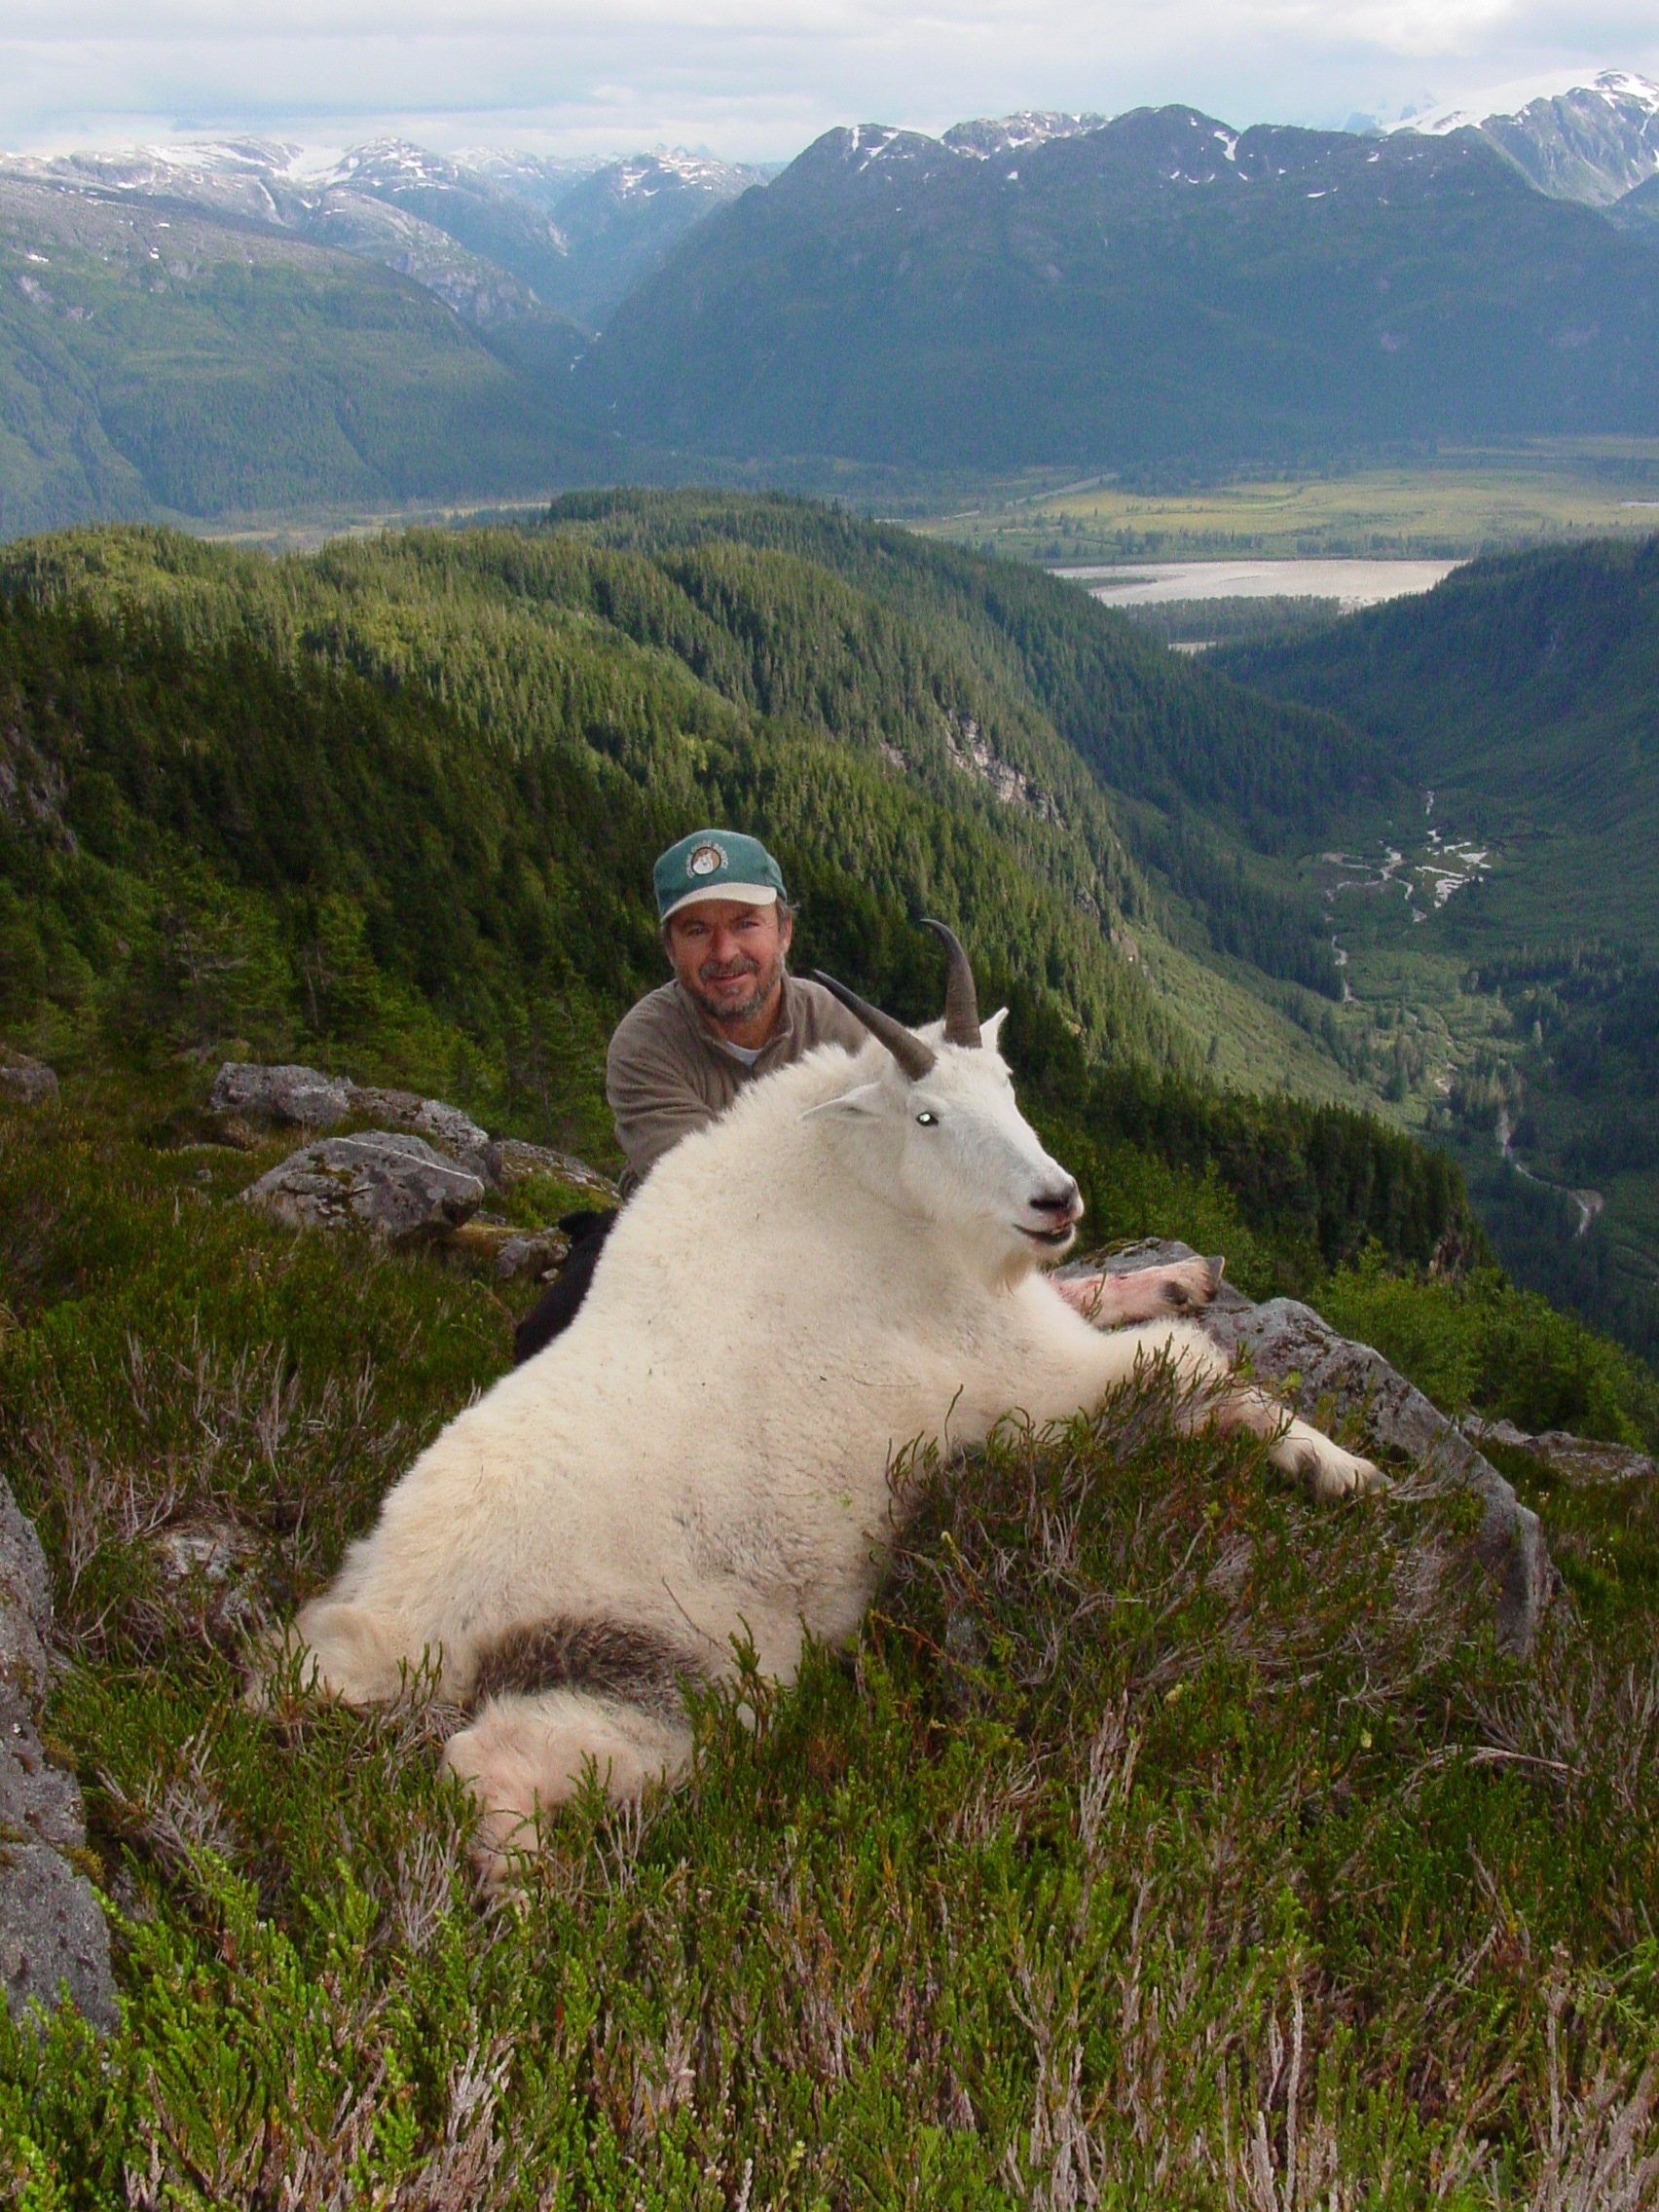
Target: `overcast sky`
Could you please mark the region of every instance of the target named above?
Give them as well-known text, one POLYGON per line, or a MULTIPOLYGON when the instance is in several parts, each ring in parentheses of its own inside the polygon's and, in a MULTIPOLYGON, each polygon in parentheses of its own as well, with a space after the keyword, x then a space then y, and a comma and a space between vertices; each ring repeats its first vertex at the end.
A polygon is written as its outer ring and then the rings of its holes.
POLYGON ((730 159, 786 160, 833 123, 879 120, 936 131, 962 118, 1036 106, 1117 113, 1143 102, 1189 101, 1237 125, 1272 119, 1339 126, 1354 112, 1393 115, 1427 98, 1477 102, 1496 87, 1579 81, 1608 65, 1659 78, 1659 7, 1654 0, 935 0, 933 5, 849 0, 6 0, 0 18, 0 144, 11 151, 245 129, 334 147, 391 130, 445 149, 493 143, 583 155, 658 144, 705 145, 730 159))

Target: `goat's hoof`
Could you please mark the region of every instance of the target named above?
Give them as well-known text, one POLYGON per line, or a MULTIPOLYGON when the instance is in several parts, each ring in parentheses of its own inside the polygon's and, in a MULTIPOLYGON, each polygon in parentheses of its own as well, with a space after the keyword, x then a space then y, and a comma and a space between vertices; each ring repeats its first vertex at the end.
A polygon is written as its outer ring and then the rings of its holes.
POLYGON ((1325 1500, 1358 1495, 1382 1486, 1383 1478, 1374 1463, 1326 1441, 1319 1449, 1306 1449, 1301 1456, 1298 1469, 1315 1497, 1325 1500))
POLYGON ((1214 1299, 1221 1285, 1225 1260, 1218 1257, 1172 1263, 1161 1272, 1162 1282, 1162 1303, 1165 1310, 1175 1313, 1186 1313, 1202 1309, 1214 1299))

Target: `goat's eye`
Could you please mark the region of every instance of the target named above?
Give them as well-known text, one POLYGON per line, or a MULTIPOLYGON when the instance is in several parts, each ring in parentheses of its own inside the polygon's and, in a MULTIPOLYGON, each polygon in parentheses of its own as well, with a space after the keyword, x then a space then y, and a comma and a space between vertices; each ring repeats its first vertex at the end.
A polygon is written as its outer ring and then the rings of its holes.
POLYGON ((918 1125, 927 1126, 934 1126, 938 1124, 938 1117, 930 1111, 925 1110, 917 1114, 916 1119, 918 1125))

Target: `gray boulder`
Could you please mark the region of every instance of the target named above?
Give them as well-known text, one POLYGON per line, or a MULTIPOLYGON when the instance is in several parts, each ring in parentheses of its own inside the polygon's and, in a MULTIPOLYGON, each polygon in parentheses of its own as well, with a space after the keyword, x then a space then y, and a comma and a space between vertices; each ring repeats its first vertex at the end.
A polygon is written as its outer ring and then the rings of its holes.
MULTIPOLYGON (((1353 1413, 1375 1444, 1402 1452, 1423 1471, 1419 1480, 1473 1491, 1485 1509, 1474 1550, 1497 1583, 1496 1621, 1500 1643, 1521 1654, 1529 1649, 1555 1588, 1555 1575, 1538 1519, 1466 1435, 1373 1348, 1343 1338, 1307 1305, 1282 1298, 1255 1305, 1226 1283, 1199 1318, 1211 1337, 1229 1353, 1248 1353, 1256 1376, 1279 1389, 1303 1418, 1333 1425, 1353 1413)), ((1181 1242, 1148 1240, 1122 1253, 1072 1266, 1066 1272, 1081 1272, 1090 1266, 1117 1273, 1197 1256, 1181 1242)))
POLYGON ((556 1150, 516 1139, 501 1139, 490 1144, 486 1161, 491 1182, 503 1191, 532 1178, 550 1177, 613 1204, 617 1202, 616 1185, 574 1156, 556 1150))
POLYGON ((439 1238, 470 1219, 483 1201, 485 1187, 481 1177, 413 1135, 377 1130, 321 1140, 295 1152, 243 1192, 244 1198, 293 1228, 331 1228, 354 1219, 372 1228, 396 1245, 439 1238))
POLYGON ((487 1132, 459 1109, 440 1100, 424 1098, 413 1092, 353 1085, 348 1087, 351 1112, 372 1117, 378 1125, 419 1135, 437 1148, 461 1160, 480 1175, 485 1176, 486 1157, 491 1143, 487 1132))
POLYGON ((0 1100, 34 1107, 56 1101, 58 1095, 58 1083, 55 1071, 45 1063, 17 1054, 7 1054, 0 1061, 0 1100))
POLYGON ((348 1118, 353 1110, 348 1082, 301 1064, 272 1065, 235 1061, 222 1064, 209 1098, 210 1111, 303 1127, 328 1127, 348 1118))
POLYGON ((19 1512, 8 1485, 0 1477, 0 1973, 10 2013, 20 2019, 34 2001, 50 2011, 57 2005, 62 1984, 85 2016, 105 2029, 118 2023, 107 1929, 95 1893, 73 1860, 87 1842, 81 1797, 75 1778, 47 1762, 37 1728, 49 1679, 47 1645, 51 1628, 51 1599, 45 1562, 33 1525, 19 1512))
MULTIPOLYGON (((492 1140, 487 1131, 461 1109, 445 1101, 391 1088, 362 1085, 299 1064, 276 1065, 234 1061, 223 1063, 210 1095, 209 1110, 239 1120, 322 1129, 353 1117, 373 1120, 377 1132, 397 1131, 416 1136, 458 1161, 494 1190, 504 1190, 533 1177, 553 1176, 575 1189, 615 1203, 615 1185, 570 1154, 513 1139, 492 1140)), ((54 1086, 50 1070, 41 1071, 54 1086)))
POLYGON ((408 1090, 362 1085, 299 1064, 270 1065, 247 1062, 225 1062, 218 1073, 209 1101, 210 1111, 249 1120, 309 1128, 328 1128, 351 1117, 371 1118, 379 1127, 417 1135, 481 1170, 490 1140, 487 1132, 457 1107, 408 1090))
POLYGON ((1577 1437, 1567 1432, 1548 1431, 1533 1435, 1503 1419, 1491 1423, 1471 1415, 1462 1420, 1463 1433, 1478 1444, 1487 1443, 1524 1454, 1543 1470, 1575 1485, 1603 1485, 1654 1480, 1659 1471, 1652 1456, 1631 1447, 1577 1437))

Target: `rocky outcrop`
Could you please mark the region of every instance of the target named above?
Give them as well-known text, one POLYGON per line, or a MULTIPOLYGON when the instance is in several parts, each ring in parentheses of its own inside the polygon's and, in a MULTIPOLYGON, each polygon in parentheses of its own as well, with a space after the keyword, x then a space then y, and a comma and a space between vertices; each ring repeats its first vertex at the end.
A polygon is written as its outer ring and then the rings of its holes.
MULTIPOLYGON (((1278 1389, 1304 1418, 1332 1427, 1353 1414, 1375 1445, 1406 1455, 1429 1482, 1470 1491, 1483 1501, 1483 1522, 1474 1543, 1477 1555, 1496 1583, 1496 1627, 1501 1643, 1518 1653, 1529 1649, 1555 1586, 1555 1574, 1537 1517, 1467 1436, 1374 1349, 1342 1337, 1308 1306, 1285 1298, 1255 1305, 1225 1283, 1200 1319, 1213 1339, 1231 1353, 1247 1353, 1256 1376, 1278 1389)), ((1119 1273, 1197 1256, 1181 1242, 1147 1241, 1124 1252, 1068 1268, 1078 1273, 1092 1266, 1119 1273)))
POLYGON ((438 1240, 490 1264, 502 1280, 527 1272, 540 1278, 567 1255, 569 1239, 553 1227, 527 1232, 501 1220, 474 1222, 487 1190, 505 1191, 534 1178, 547 1177, 614 1205, 616 1186, 570 1154, 515 1139, 492 1140, 485 1129, 453 1104, 398 1089, 358 1085, 306 1066, 225 1062, 215 1082, 209 1103, 245 1144, 255 1141, 245 1123, 325 1129, 352 1117, 372 1117, 378 1126, 362 1133, 323 1139, 296 1151, 242 1195, 292 1228, 326 1228, 357 1219, 398 1244, 438 1240))
POLYGON ((509 1191, 515 1184, 537 1177, 551 1177, 573 1189, 599 1197, 613 1204, 617 1202, 616 1185, 572 1155, 515 1139, 502 1139, 491 1143, 487 1157, 489 1179, 498 1188, 509 1191))
POLYGON ((399 1245, 435 1240, 469 1221, 484 1200, 485 1185, 478 1173, 434 1150, 421 1137, 376 1129, 356 1135, 325 1139, 300 1149, 253 1184, 242 1197, 292 1228, 329 1228, 356 1220, 399 1245))
POLYGON ((0 1055, 0 1100, 35 1108, 55 1101, 60 1093, 57 1079, 53 1069, 44 1063, 19 1054, 7 1052, 0 1055))
POLYGON ((348 1082, 301 1064, 266 1065, 244 1062, 226 1062, 220 1070, 208 1101, 211 1112, 309 1128, 329 1127, 349 1118, 352 1110, 348 1082))
POLYGON ((1656 1480, 1659 1470, 1653 1457, 1632 1447, 1581 1438, 1561 1430, 1530 1434, 1504 1419, 1491 1423, 1471 1415, 1462 1421, 1462 1431, 1478 1445, 1485 1443, 1526 1456, 1544 1471, 1570 1484, 1588 1486, 1656 1480))
POLYGON ((107 1930, 95 1892, 73 1859, 87 1844, 81 1795, 75 1777, 48 1763, 39 1736, 39 1715, 49 1685, 50 1586, 38 1536, 0 1477, 0 1972, 12 2016, 21 2018, 33 2001, 55 2009, 63 1984, 79 2009, 97 2026, 113 2027, 117 2020, 107 1930))
POLYGON ((415 1134, 461 1159, 481 1161, 490 1141, 487 1132, 459 1109, 443 1101, 396 1088, 365 1086, 299 1064, 269 1065, 247 1062, 226 1062, 220 1070, 209 1098, 210 1111, 242 1119, 309 1128, 327 1128, 354 1116, 374 1121, 379 1126, 415 1134))
POLYGON ((459 1109, 443 1101, 401 1090, 350 1085, 348 1089, 351 1112, 373 1119, 378 1126, 419 1135, 437 1148, 457 1158, 487 1181, 494 1180, 489 1168, 490 1140, 486 1131, 459 1109))

